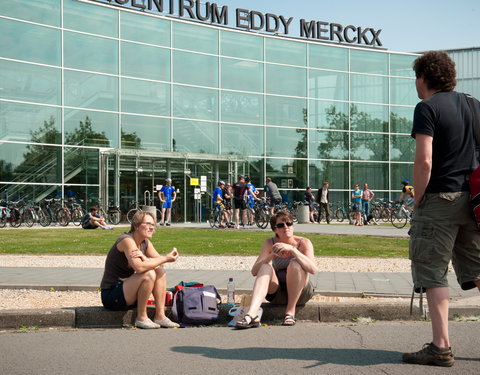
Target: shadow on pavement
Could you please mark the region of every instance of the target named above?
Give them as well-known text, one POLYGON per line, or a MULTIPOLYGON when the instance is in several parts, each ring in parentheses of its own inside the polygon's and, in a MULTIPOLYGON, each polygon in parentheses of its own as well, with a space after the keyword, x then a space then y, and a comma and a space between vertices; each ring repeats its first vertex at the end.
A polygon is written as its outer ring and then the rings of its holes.
POLYGON ((328 364, 362 366, 368 366, 380 364, 396 364, 401 363, 401 357, 402 353, 393 351, 362 349, 343 349, 321 348, 277 348, 257 347, 224 349, 211 347, 197 346, 177 346, 172 348, 172 351, 181 353, 201 355, 208 358, 217 359, 231 359, 251 361, 261 361, 273 359, 280 359, 310 361, 316 361, 316 364, 304 367, 309 368, 328 364))

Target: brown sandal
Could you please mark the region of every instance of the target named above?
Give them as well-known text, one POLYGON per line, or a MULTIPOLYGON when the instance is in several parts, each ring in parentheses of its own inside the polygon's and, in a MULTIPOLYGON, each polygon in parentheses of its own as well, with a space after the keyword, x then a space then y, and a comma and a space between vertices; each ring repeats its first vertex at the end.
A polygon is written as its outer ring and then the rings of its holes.
POLYGON ((259 327, 260 323, 255 319, 258 319, 258 316, 254 317, 246 313, 242 320, 238 321, 235 326, 236 329, 240 329, 255 328, 259 327), (250 322, 247 322, 246 317, 248 317, 251 319, 250 322))
POLYGON ((294 326, 296 323, 296 319, 294 315, 286 315, 284 318, 282 325, 283 326, 294 326))

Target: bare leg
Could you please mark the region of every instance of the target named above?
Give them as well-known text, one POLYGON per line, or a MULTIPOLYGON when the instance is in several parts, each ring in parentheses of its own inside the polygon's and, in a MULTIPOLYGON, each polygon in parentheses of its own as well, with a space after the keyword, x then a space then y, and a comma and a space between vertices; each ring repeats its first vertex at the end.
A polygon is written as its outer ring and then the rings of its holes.
POLYGON ((236 208, 235 211, 235 224, 237 228, 239 225, 239 209, 236 208))
POLYGON ((147 303, 154 287, 155 273, 154 271, 148 271, 140 274, 135 273, 124 281, 123 286, 124 297, 128 306, 132 305, 137 301, 137 320, 143 321, 147 319, 147 303))
POLYGON ((254 318, 258 313, 259 309, 267 294, 272 294, 278 289, 279 285, 277 277, 273 268, 270 264, 263 264, 260 268, 257 274, 253 289, 253 293, 251 303, 249 309, 247 313, 254 318))
POLYGON ((166 318, 165 311, 165 300, 167 281, 166 277, 166 273, 162 267, 159 267, 154 270, 156 278, 154 284, 152 293, 154 297, 155 301, 155 313, 154 320, 162 320, 166 318))
POLYGON ((437 287, 433 288, 427 288, 427 300, 431 319, 433 335, 433 343, 440 348, 446 348, 450 347, 448 327, 449 294, 448 287, 437 287))
POLYGON ((295 315, 296 305, 303 289, 307 285, 308 279, 308 273, 303 269, 299 263, 294 260, 292 260, 287 268, 286 281, 287 288, 288 294, 288 301, 287 306, 285 311, 285 315, 295 315))
POLYGON ((244 226, 247 225, 247 214, 246 210, 242 210, 242 221, 244 226))
POLYGON ((171 223, 171 208, 167 208, 166 210, 167 214, 167 217, 166 222, 171 223))
POLYGON ((161 224, 164 224, 165 223, 164 218, 165 220, 165 211, 166 209, 162 207, 161 214, 162 215, 161 220, 161 224))

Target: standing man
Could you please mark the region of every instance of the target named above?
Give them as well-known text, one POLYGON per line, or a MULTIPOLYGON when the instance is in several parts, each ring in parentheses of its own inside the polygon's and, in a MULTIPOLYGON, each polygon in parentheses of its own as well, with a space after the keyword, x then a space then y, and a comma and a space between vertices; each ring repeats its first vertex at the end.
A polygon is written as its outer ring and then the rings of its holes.
MULTIPOLYGON (((430 51, 416 59, 413 66, 416 76, 416 88, 421 102, 415 107, 412 135, 415 139, 416 148, 413 174, 415 185, 415 207, 411 226, 410 255, 414 287, 417 292, 426 289, 427 298, 433 333, 433 341, 418 352, 403 354, 403 362, 450 367, 454 364, 454 357, 450 345, 448 329, 449 294, 447 278, 449 261, 452 260, 458 282, 464 290, 480 287, 480 231, 476 230, 476 226, 469 203, 469 184, 468 179, 475 159, 473 125, 473 116, 465 95, 453 91, 456 84, 455 73, 455 65, 446 52, 430 51)), ((480 107, 480 103, 475 101, 476 105, 480 107)))
POLYGON ((228 226, 229 225, 228 220, 227 211, 226 213, 224 202, 223 190, 225 186, 225 182, 223 181, 219 181, 217 186, 214 190, 212 196, 213 203, 214 207, 220 211, 221 212, 221 216, 219 219, 219 228, 224 228, 228 226), (222 224, 222 220, 225 221, 225 225, 222 224))
POLYGON ((319 205, 318 219, 318 223, 320 223, 321 219, 322 210, 325 210, 325 217, 328 225, 330 222, 330 213, 329 186, 329 182, 323 182, 323 184, 322 188, 318 190, 317 199, 318 200, 316 200, 319 205))
POLYGON ((171 225, 171 212, 172 204, 176 198, 176 190, 174 186, 172 186, 172 181, 169 177, 165 180, 165 184, 158 193, 159 198, 162 203, 162 211, 161 209, 162 216, 160 225, 164 225, 169 226, 171 225), (167 216, 165 221, 165 211, 167 216))
POLYGON ((266 184, 264 187, 265 196, 269 201, 270 209, 270 213, 272 217, 274 215, 274 211, 275 205, 281 204, 282 200, 282 199, 277 186, 271 179, 272 178, 268 177, 266 179, 266 184))
POLYGON ((234 206, 235 214, 235 223, 236 229, 240 229, 239 220, 239 211, 242 210, 242 221, 243 227, 247 221, 246 216, 246 196, 248 188, 247 184, 245 182, 245 178, 242 176, 240 176, 238 182, 233 185, 234 206))
POLYGON ((253 210, 255 205, 255 200, 257 200, 258 191, 255 186, 251 183, 251 179, 249 177, 245 177, 245 181, 247 185, 248 189, 247 190, 247 202, 248 210, 246 211, 248 220, 248 225, 253 225, 255 219, 253 214, 253 210))
POLYGON ((364 183, 362 198, 362 204, 363 214, 365 218, 365 223, 369 224, 368 223, 370 213, 369 211, 370 207, 370 203, 373 198, 375 195, 373 191, 369 189, 368 183, 364 183))

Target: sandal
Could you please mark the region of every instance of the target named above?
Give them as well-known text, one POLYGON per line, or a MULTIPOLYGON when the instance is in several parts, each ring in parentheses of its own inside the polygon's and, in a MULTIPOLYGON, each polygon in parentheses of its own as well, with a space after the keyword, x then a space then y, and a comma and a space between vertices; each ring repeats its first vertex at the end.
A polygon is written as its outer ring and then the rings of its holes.
POLYGON ((261 323, 255 320, 258 319, 258 316, 254 317, 246 313, 242 320, 238 321, 235 326, 236 329, 240 329, 255 328, 259 327, 260 324, 261 323), (250 322, 247 322, 246 318, 248 317, 250 318, 250 322))
POLYGON ((294 326, 296 323, 296 319, 294 315, 286 315, 284 318, 282 325, 283 326, 294 326))

